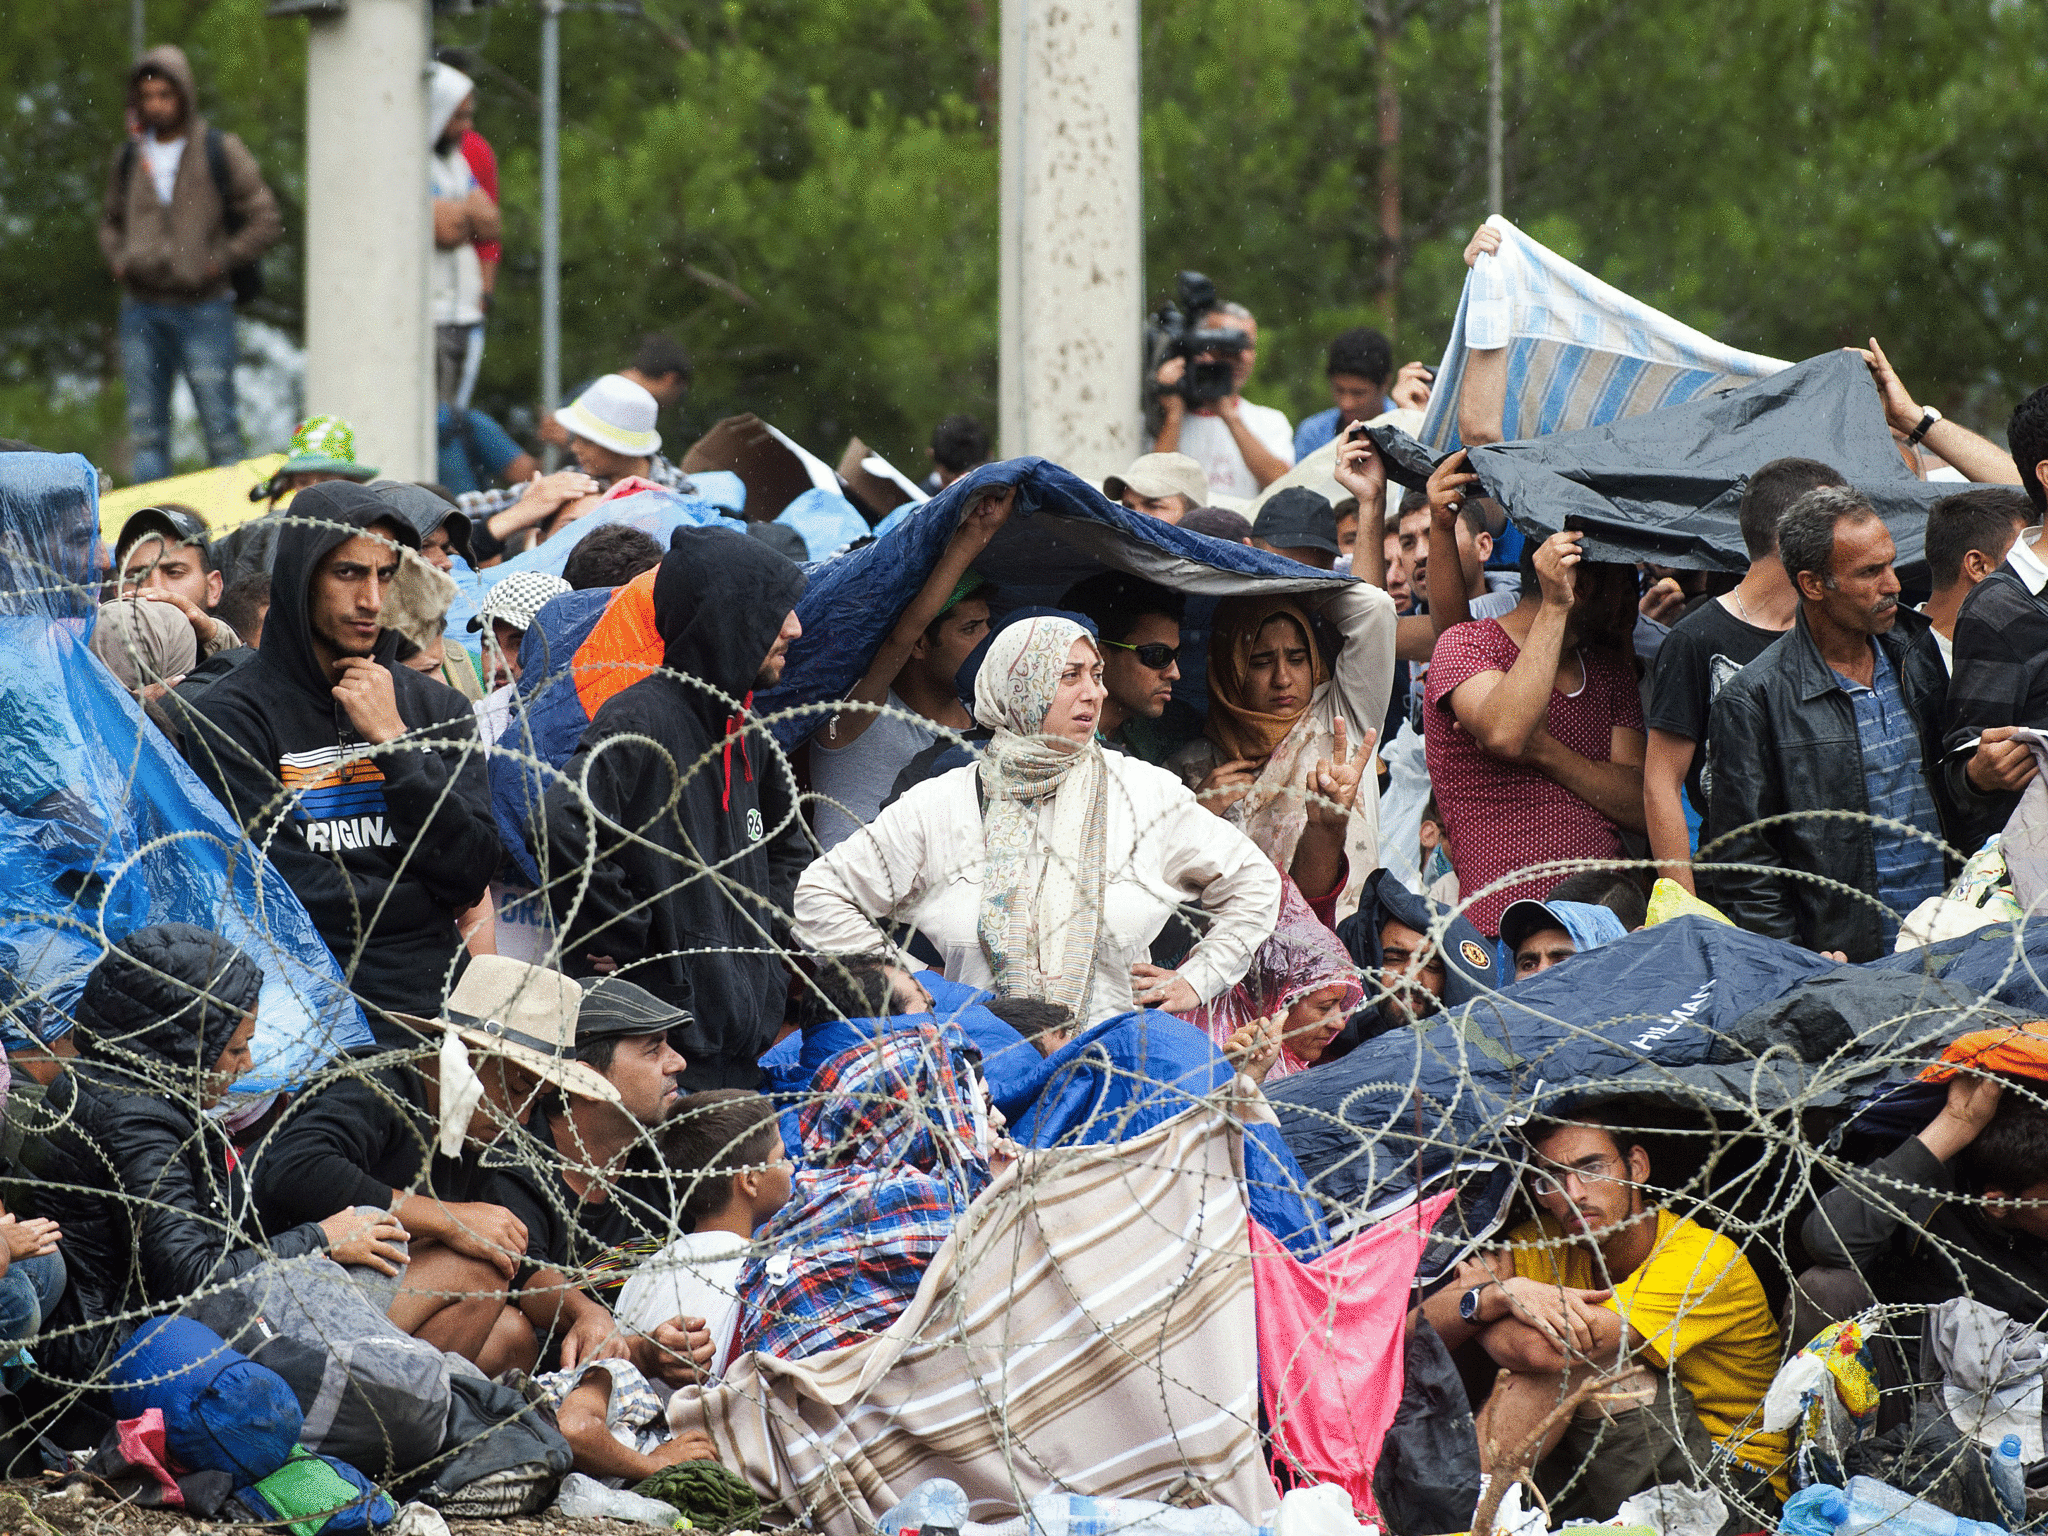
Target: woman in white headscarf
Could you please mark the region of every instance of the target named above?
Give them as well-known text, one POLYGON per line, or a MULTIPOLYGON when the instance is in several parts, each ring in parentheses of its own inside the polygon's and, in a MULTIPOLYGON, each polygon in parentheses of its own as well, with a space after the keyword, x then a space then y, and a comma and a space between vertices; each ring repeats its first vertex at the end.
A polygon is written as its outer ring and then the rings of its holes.
POLYGON ((1272 931, 1282 895, 1279 874, 1248 837, 1203 809, 1175 775, 1133 758, 1103 752, 1094 735, 1103 700, 1100 652, 1087 630, 1069 620, 1042 616, 1013 624, 992 642, 975 684, 975 717, 995 733, 979 762, 918 785, 806 870, 794 894, 795 933, 805 946, 830 953, 886 949, 876 924, 908 922, 944 956, 944 973, 956 982, 1067 1005, 1086 1024, 1146 1006, 1186 1013, 1224 992, 1244 975, 1253 953, 1272 931), (1150 965, 1148 948, 1178 905, 1198 904, 1208 912, 1207 932, 1174 972, 1150 965))

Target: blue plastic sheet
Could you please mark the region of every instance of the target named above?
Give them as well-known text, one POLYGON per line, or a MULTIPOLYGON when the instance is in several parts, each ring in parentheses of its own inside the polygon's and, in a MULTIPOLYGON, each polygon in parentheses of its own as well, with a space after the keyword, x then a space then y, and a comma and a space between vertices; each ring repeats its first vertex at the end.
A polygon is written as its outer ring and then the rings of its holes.
POLYGON ((80 455, 0 454, 0 762, 0 869, 0 1012, 12 1045, 63 1033, 90 966, 126 933, 154 923, 182 920, 218 931, 242 947, 264 971, 252 1072, 237 1087, 254 1094, 291 1086, 342 1050, 372 1043, 369 1030, 303 906, 88 647, 108 551, 98 537, 97 474, 80 455))

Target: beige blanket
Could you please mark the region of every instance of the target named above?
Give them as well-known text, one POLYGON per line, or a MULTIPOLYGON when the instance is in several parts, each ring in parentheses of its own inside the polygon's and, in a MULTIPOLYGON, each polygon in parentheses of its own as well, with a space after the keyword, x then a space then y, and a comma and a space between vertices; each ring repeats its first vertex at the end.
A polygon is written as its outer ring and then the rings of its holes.
POLYGON ((1258 1377, 1239 1118, 1270 1115, 1257 1091, 1242 1077, 1211 1100, 1124 1144, 1030 1153, 983 1192, 938 1254, 910 1306, 888 1331, 870 1340, 796 1363, 751 1354, 734 1361, 720 1387, 679 1391, 668 1410, 675 1430, 707 1430, 725 1464, 828 1536, 857 1536, 928 1477, 949 1476, 967 1491, 976 1521, 1008 1519, 1044 1490, 1227 1505, 1256 1525, 1278 1504, 1258 1443, 1258 1377))

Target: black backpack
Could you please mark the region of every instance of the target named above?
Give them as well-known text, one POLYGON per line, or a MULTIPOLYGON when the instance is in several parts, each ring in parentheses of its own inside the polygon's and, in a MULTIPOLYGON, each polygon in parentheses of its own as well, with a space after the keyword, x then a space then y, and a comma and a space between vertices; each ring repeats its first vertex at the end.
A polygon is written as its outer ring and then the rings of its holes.
MULTIPOLYGON (((223 209, 224 226, 229 236, 238 233, 245 222, 234 208, 221 130, 208 126, 205 139, 205 152, 210 173, 223 209)), ((232 269, 228 274, 237 307, 249 304, 265 295, 264 281, 259 259, 232 269)), ((123 145, 118 171, 118 184, 124 201, 138 156, 137 142, 132 138, 123 145)))

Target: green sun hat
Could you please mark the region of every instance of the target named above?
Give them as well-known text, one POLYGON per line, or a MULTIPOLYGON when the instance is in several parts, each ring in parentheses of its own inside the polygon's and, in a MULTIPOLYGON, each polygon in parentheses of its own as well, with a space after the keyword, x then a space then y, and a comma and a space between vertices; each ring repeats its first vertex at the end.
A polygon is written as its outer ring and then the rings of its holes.
POLYGON ((351 424, 336 415, 323 414, 311 417, 300 423, 293 434, 286 459, 276 472, 280 475, 310 472, 327 472, 364 482, 375 479, 379 472, 377 467, 361 464, 355 460, 355 433, 351 424))

